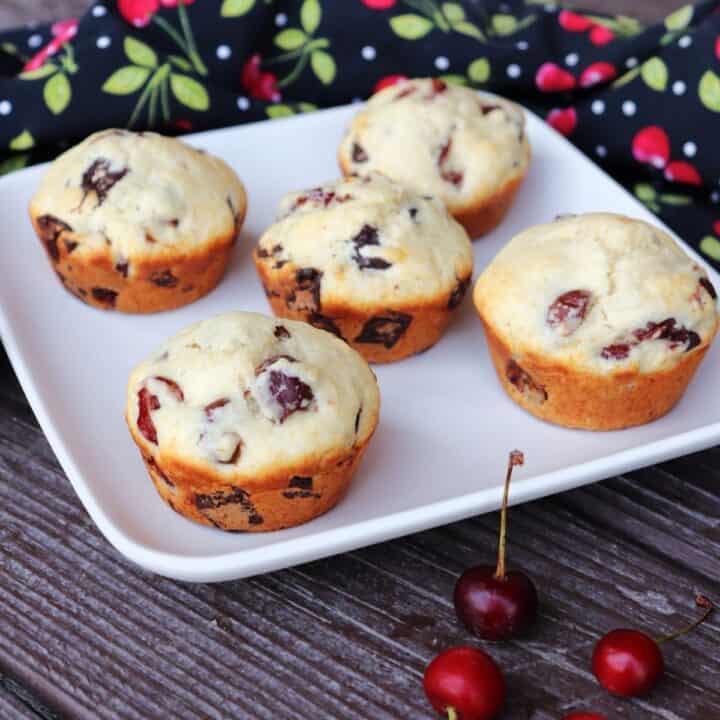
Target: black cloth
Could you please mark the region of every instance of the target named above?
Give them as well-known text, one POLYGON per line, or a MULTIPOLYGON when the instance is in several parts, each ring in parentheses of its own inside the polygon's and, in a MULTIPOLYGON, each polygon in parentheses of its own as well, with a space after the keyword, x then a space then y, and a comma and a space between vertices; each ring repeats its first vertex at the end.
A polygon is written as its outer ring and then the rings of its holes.
POLYGON ((438 2, 431 0, 120 0, 93 4, 81 18, 0 33, 0 171, 5 172, 48 158, 97 129, 114 126, 182 133, 305 112, 366 98, 377 88, 407 76, 442 76, 447 80, 493 91, 519 101, 538 113, 623 184, 710 261, 720 268, 720 1, 685 6, 652 27, 644 27, 633 18, 594 15, 532 0, 438 2))

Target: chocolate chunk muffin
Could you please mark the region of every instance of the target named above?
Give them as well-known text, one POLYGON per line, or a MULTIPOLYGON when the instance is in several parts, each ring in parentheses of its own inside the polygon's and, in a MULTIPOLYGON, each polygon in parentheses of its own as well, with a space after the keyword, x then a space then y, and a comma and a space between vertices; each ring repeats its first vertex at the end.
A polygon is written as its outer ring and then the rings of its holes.
POLYGON ((351 178, 304 191, 288 194, 281 202, 278 221, 265 232, 255 249, 255 264, 273 310, 277 316, 302 319, 345 340, 370 362, 387 362, 401 359, 432 346, 441 336, 463 298, 471 278, 473 263, 471 244, 464 230, 447 212, 441 201, 430 196, 421 196, 376 172, 360 178, 351 178))
POLYGON ((35 230, 60 281, 67 290, 91 306, 133 313, 148 313, 175 308, 193 302, 213 289, 222 277, 246 211, 246 196, 242 183, 226 163, 178 140, 153 133, 111 129, 96 133, 58 157, 49 168, 30 204, 30 216, 35 230))
POLYGON ((441 79, 415 79, 385 88, 370 98, 365 109, 356 115, 339 149, 339 163, 344 175, 366 174, 370 171, 379 171, 419 192, 432 194, 442 199, 453 216, 464 226, 471 237, 478 237, 492 230, 507 212, 528 169, 530 148, 524 129, 524 115, 520 107, 495 95, 480 94, 468 88, 447 84, 441 79))
POLYGON ((642 221, 614 214, 595 213, 567 217, 528 229, 511 240, 482 273, 474 289, 474 300, 484 326, 490 352, 500 382, 513 400, 538 417, 564 426, 596 430, 611 430, 642 424, 664 415, 679 401, 711 344, 718 327, 717 293, 706 272, 682 251, 667 233, 642 221))
POLYGON ((331 509, 344 494, 378 423, 380 397, 375 376, 362 357, 342 341, 307 324, 236 311, 197 323, 170 339, 132 372, 127 389, 126 421, 158 493, 177 512, 197 522, 232 531, 269 531, 301 524, 331 509))

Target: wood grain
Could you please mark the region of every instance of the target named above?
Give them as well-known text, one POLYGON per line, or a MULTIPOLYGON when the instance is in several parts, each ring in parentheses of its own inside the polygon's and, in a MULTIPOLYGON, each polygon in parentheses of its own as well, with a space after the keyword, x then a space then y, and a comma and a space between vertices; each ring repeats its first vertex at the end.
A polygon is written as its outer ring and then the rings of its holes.
MULTIPOLYGON (((473 642, 455 619, 451 598, 456 576, 468 565, 493 561, 497 529, 495 513, 274 574, 218 585, 182 584, 147 574, 126 562, 98 533, 67 482, 33 416, 4 355, 0 351, 0 719, 18 719, 272 719, 390 720, 431 717, 420 687, 423 667, 443 647, 473 642)), ((617 701, 601 690, 589 672, 589 657, 595 640, 608 629, 628 624, 659 635, 696 617, 693 595, 701 590, 720 602, 720 449, 714 449, 514 509, 510 517, 510 563, 530 571, 543 597, 540 622, 528 639, 485 647, 504 668, 510 692, 504 720, 557 720, 572 709, 591 708, 617 720, 709 720, 720 717, 720 612, 693 634, 666 646, 667 678, 646 700, 617 701)), ((77 12, 84 2, 5 0, 0 8, 0 26, 77 12)), ((681 2, 581 2, 582 7, 659 17, 681 2)))

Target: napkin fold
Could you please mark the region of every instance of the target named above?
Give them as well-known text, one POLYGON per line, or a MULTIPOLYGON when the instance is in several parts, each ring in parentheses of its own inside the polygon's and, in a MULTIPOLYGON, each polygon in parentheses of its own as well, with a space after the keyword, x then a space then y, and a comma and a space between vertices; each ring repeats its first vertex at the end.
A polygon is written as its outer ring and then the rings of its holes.
POLYGON ((720 2, 713 0, 685 6, 648 28, 632 17, 600 15, 533 0, 439 2, 433 0, 120 0, 94 3, 82 17, 0 33, 0 173, 49 159, 96 129, 115 126, 177 134, 302 113, 367 98, 373 91, 407 77, 431 76, 499 93, 530 107, 614 177, 718 269, 720 261, 720 2))

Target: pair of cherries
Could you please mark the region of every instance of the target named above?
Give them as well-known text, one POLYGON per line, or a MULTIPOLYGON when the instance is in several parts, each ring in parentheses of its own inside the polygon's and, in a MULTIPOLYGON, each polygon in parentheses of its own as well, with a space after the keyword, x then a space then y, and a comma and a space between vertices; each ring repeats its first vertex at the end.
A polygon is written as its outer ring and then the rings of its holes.
MULTIPOLYGON (((513 468, 524 463, 523 453, 516 450, 510 453, 502 503, 497 566, 474 566, 464 572, 457 581, 454 593, 454 605, 459 619, 472 633, 485 640, 498 641, 522 634, 530 628, 537 617, 538 595, 533 581, 522 571, 507 571, 505 563, 508 494, 513 468)), ((481 650, 467 646, 458 646, 442 652, 426 667, 423 683, 427 697, 434 709, 449 720, 491 720, 500 712, 505 698, 505 683, 502 673, 491 657, 481 650)), ((655 639, 640 631, 631 629, 617 629, 608 633, 597 642, 592 655, 592 670, 598 680, 609 692, 624 698, 647 694, 658 682, 665 670, 660 644, 685 634, 704 621, 715 607, 705 596, 698 596, 695 603, 705 610, 700 618, 684 629, 666 637, 655 639)), ((562 720, 607 720, 602 714, 580 711, 565 716, 562 720)))

